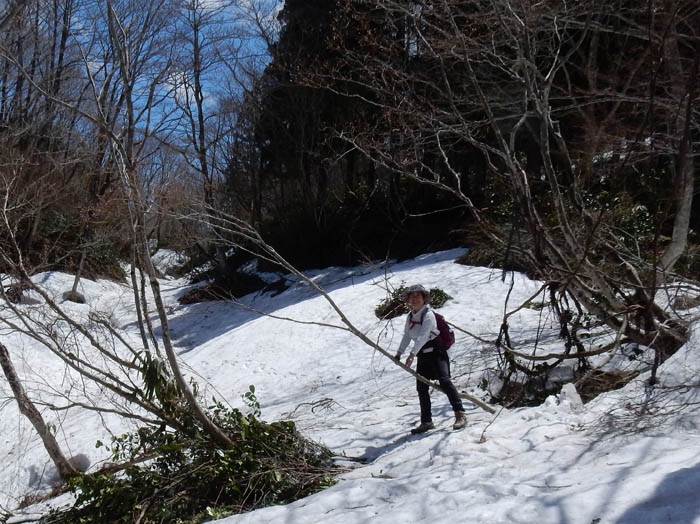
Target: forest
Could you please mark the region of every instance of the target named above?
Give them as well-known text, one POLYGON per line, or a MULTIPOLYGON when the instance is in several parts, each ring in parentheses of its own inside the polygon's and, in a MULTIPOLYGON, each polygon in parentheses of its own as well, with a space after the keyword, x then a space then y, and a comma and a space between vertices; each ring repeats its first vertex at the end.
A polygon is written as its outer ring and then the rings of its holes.
MULTIPOLYGON (((242 414, 203 407, 195 385, 187 382, 172 344, 153 254, 164 248, 181 254, 179 275, 204 284, 186 299, 192 302, 239 297, 271 285, 242 270, 254 259, 260 271, 281 269, 304 279, 304 270, 407 258, 448 248, 466 248, 460 263, 522 273, 542 283, 535 297, 557 317, 562 349, 555 355, 523 355, 510 340, 508 319, 515 311, 505 311, 496 344, 503 353, 501 377, 505 382, 534 384, 563 361, 576 361, 577 378, 593 376, 590 358, 633 343, 654 353, 651 385, 659 366, 687 340, 689 322, 678 312, 698 300, 700 204, 694 198, 700 138, 700 5, 694 0, 590 0, 585 2, 510 0, 11 0, 0 11, 0 310, 0 361, 19 408, 31 421, 64 479, 76 474, 14 370, 12 345, 2 333, 21 333, 41 341, 74 375, 114 394, 115 406, 95 406, 142 422, 160 446, 181 438, 240 451, 242 414), (129 284, 139 319, 139 340, 126 340, 107 318, 78 319, 37 284, 35 276, 52 270, 68 273, 75 279, 63 298, 80 303, 80 279, 108 279, 129 284), (591 351, 584 339, 595 328, 614 334, 609 343, 591 351), (49 311, 37 316, 20 307, 27 294, 41 297, 49 311), (74 349, 77 338, 100 356, 99 364, 74 349), (157 310, 157 336, 147 311, 157 310)), ((346 329, 387 357, 386 350, 365 335, 337 308, 346 329)), ((306 449, 302 437, 283 425, 279 445, 306 449)))

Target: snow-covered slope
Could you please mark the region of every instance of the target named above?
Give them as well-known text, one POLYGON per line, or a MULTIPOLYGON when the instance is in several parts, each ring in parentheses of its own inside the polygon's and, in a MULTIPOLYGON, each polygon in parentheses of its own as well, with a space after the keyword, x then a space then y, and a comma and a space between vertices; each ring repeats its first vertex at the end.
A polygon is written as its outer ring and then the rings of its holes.
MULTIPOLYGON (((256 294, 244 297, 239 303, 223 302, 179 306, 175 299, 185 290, 183 281, 163 281, 175 341, 188 370, 207 385, 207 395, 215 395, 238 407, 246 407, 241 395, 254 383, 264 420, 292 418, 306 434, 348 458, 362 459, 330 489, 289 505, 273 507, 222 519, 222 523, 470 523, 613 523, 700 522, 700 498, 695 493, 700 477, 697 448, 700 444, 696 388, 645 390, 643 376, 623 389, 603 395, 580 409, 575 402, 551 396, 542 406, 499 411, 493 416, 467 403, 468 428, 458 433, 451 430, 453 417, 445 395, 433 392, 435 431, 413 437, 408 430, 419 421, 414 379, 346 331, 330 304, 303 282, 296 281, 280 295, 256 294), (646 400, 648 413, 640 413, 640 402, 646 400)), ((536 292, 538 284, 518 275, 501 282, 499 272, 455 264, 456 250, 423 256, 387 267, 330 268, 312 273, 354 325, 391 351, 399 344, 404 318, 378 322, 373 309, 386 295, 387 284, 417 283, 440 288, 453 297, 441 311, 450 322, 484 338, 494 338, 502 319, 506 298, 513 307, 536 292)), ((29 491, 30 472, 47 468, 47 456, 11 400, 1 404, 0 451, 3 457, 0 484, 1 505, 8 507, 29 491)), ((494 348, 460 333, 451 352, 453 378, 459 388, 483 399, 486 395, 478 386, 486 369, 493 364, 494 348)), ((99 461, 93 442, 110 434, 95 415, 71 412, 46 415, 64 423, 59 437, 72 453, 84 452, 99 461)), ((88 299, 88 307, 110 312, 119 326, 136 334, 127 288, 108 282, 85 282, 81 291, 88 299)), ((526 308, 510 319, 510 338, 525 352, 538 334, 549 337, 549 347, 557 350, 556 328, 540 309, 526 308)), ((12 334, 0 333, 5 344, 23 348, 23 376, 60 385, 61 367, 41 355, 46 351, 12 334)), ((698 337, 694 330, 690 341, 662 368, 662 382, 669 386, 698 383, 698 337)), ((52 274, 42 278, 57 294, 70 287, 70 277, 52 274)), ((104 420, 115 434, 124 430, 113 418, 104 420)), ((9 387, 2 385, 2 393, 7 399, 9 387)))

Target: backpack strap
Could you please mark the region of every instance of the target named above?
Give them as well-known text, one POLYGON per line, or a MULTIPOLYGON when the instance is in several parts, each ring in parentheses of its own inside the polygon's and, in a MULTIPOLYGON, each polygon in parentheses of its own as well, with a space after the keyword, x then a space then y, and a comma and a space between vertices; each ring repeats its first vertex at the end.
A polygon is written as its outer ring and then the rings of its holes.
POLYGON ((410 323, 410 330, 411 328, 412 330, 415 325, 422 325, 426 315, 428 311, 428 306, 424 307, 420 317, 420 321, 414 321, 413 318, 413 312, 410 313, 409 321, 410 323))

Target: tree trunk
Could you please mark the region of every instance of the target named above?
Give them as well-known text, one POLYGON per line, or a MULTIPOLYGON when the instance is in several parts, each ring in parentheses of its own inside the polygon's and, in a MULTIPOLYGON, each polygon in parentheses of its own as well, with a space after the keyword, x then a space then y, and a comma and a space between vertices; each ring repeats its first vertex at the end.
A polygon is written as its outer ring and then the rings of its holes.
POLYGON ((184 398, 195 417, 202 425, 204 429, 216 442, 225 447, 233 447, 233 442, 207 415, 200 405, 194 393, 190 387, 181 371, 171 339, 168 319, 162 299, 159 283, 155 275, 155 269, 148 253, 147 242, 143 233, 142 226, 138 225, 136 241, 141 243, 142 262, 148 275, 155 304, 161 323, 161 327, 163 346, 175 380, 184 398))
MULTIPOLYGON (((661 259, 661 269, 665 272, 671 270, 686 248, 689 229, 694 191, 694 166, 691 136, 692 131, 691 126, 692 115, 697 89, 697 81, 700 57, 697 53, 693 62, 692 70, 688 78, 687 90, 681 94, 687 98, 685 108, 679 112, 680 116, 676 126, 681 138, 677 158, 674 185, 675 190, 676 210, 671 242, 667 247, 661 259)), ((677 43, 673 47, 674 52, 670 52, 671 57, 678 59, 677 43)))
POLYGON ((27 417, 41 438, 45 448, 56 467, 61 478, 65 480, 71 475, 77 472, 63 454, 54 436, 50 431, 41 414, 26 394, 17 375, 6 347, 0 342, 0 364, 11 387, 19 406, 20 412, 27 417))

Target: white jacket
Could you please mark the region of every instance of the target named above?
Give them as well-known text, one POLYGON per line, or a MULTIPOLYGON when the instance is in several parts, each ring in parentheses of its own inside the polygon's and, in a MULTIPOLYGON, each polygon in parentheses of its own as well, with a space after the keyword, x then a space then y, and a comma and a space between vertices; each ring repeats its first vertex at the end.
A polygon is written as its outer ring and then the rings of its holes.
MULTIPOLYGON (((414 344, 410 352, 411 354, 416 355, 425 344, 439 335, 439 331, 437 327, 437 322, 434 314, 426 304, 420 310, 414 313, 410 312, 407 316, 404 330, 404 334, 397 351, 400 356, 413 340, 414 344), (421 317, 424 318, 421 324, 421 317)), ((430 347, 425 349, 424 353, 431 352, 434 348, 430 347)))

